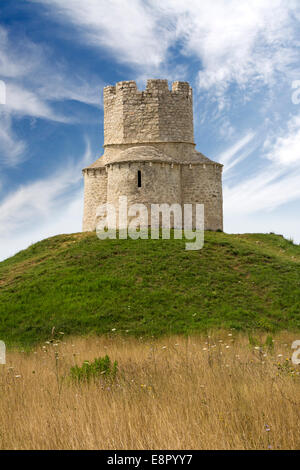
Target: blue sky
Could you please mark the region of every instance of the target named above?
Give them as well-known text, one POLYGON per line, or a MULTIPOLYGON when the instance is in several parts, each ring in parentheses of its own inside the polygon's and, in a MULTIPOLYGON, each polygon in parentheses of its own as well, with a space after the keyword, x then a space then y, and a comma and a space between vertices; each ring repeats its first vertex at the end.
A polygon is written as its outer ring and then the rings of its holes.
POLYGON ((300 243, 300 54, 300 3, 296 0, 200 0, 83 0, 0 0, 0 78, 6 87, 6 103, 0 106, 0 259, 4 259, 40 239, 60 233, 77 232, 81 230, 83 194, 82 168, 102 155, 103 129, 102 86, 124 80, 136 80, 141 89, 148 78, 189 81, 194 91, 195 138, 198 150, 211 158, 224 163, 224 228, 226 232, 277 232, 300 243))

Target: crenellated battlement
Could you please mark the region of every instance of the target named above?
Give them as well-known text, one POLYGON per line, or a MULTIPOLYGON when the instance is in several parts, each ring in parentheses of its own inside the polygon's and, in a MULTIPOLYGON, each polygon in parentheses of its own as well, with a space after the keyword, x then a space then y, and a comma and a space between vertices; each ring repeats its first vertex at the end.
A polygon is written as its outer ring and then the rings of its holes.
POLYGON ((148 79, 147 81, 146 90, 138 90, 137 85, 135 81, 123 81, 119 82, 114 86, 108 86, 104 87, 104 98, 114 97, 118 94, 122 94, 133 93, 140 97, 144 96, 150 93, 153 94, 160 93, 160 94, 164 93, 167 95, 174 95, 180 93, 184 94, 187 96, 192 96, 192 89, 188 82, 175 81, 172 84, 171 90, 169 89, 168 80, 164 79, 148 79))
POLYGON ((104 128, 105 146, 117 144, 161 142, 181 142, 194 143, 193 128, 193 113, 192 90, 188 83, 177 81, 171 84, 173 89, 169 89, 168 81, 160 79, 148 79, 145 90, 138 90, 135 80, 118 82, 115 86, 108 86, 104 88, 104 128))

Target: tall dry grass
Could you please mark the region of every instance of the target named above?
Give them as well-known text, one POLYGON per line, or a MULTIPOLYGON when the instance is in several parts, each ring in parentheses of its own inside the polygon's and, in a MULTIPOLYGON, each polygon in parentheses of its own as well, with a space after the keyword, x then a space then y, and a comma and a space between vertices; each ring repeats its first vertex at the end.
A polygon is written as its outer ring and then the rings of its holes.
POLYGON ((115 338, 76 338, 45 345, 29 353, 18 351, 8 353, 7 364, 0 367, 0 449, 269 449, 300 449, 300 379, 297 367, 291 365, 291 342, 298 338, 291 334, 283 333, 275 337, 274 352, 262 351, 251 346, 247 337, 234 333, 223 332, 213 337, 171 337, 167 339, 156 341, 115 338), (95 383, 88 385, 73 385, 68 378, 70 367, 106 354, 119 363, 119 371, 115 384, 95 383))

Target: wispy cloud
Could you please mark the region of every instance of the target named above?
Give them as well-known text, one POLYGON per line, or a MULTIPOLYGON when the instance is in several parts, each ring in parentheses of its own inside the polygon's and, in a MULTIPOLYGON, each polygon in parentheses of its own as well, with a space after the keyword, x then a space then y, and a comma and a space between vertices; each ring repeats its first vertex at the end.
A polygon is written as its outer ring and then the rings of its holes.
POLYGON ((11 83, 6 84, 6 99, 5 112, 20 116, 30 116, 52 120, 59 122, 68 122, 69 119, 54 112, 47 102, 38 96, 36 93, 32 92, 25 88, 11 83))
POLYGON ((95 0, 68 0, 64 2, 57 0, 31 0, 46 5, 57 20, 63 23, 67 20, 77 28, 77 39, 91 46, 105 48, 109 50, 118 61, 135 66, 139 68, 147 67, 159 68, 166 58, 167 50, 174 36, 174 31, 166 16, 162 24, 160 10, 154 9, 150 2, 145 2, 141 0, 133 0, 129 2, 114 0, 99 1, 95 0))
POLYGON ((214 86, 221 96, 231 83, 236 83, 243 88, 252 84, 251 89, 259 84, 274 84, 276 74, 289 74, 291 64, 296 63, 297 53, 294 41, 299 25, 296 19, 300 9, 296 2, 288 2, 281 0, 255 0, 245 3, 238 0, 215 0, 212 5, 211 0, 190 0, 186 3, 179 0, 159 0, 120 2, 116 0, 84 0, 67 0, 63 2, 59 0, 31 0, 46 5, 57 20, 63 22, 67 20, 77 29, 77 38, 94 47, 109 49, 116 60, 130 64, 138 69, 143 68, 160 71, 164 69, 171 48, 175 46, 182 56, 193 56, 199 59, 199 87, 208 90, 214 86))
POLYGON ((0 161, 5 164, 12 166, 19 162, 26 149, 26 143, 22 140, 17 138, 12 128, 12 122, 11 118, 8 113, 7 113, 0 109, 0 161))
MULTIPOLYGON (((278 135, 272 142, 270 138, 267 138, 264 146, 265 152, 261 154, 261 167, 250 176, 235 184, 230 185, 226 183, 224 193, 224 203, 225 209, 228 213, 243 214, 251 213, 266 210, 272 210, 284 204, 300 199, 300 154, 299 150, 300 134, 300 120, 299 116, 295 116, 287 123, 286 128, 282 130, 282 135, 278 135)), ((225 153, 225 157, 229 163, 235 149, 241 147, 241 140, 233 147, 225 153)))
POLYGON ((77 120, 74 116, 66 115, 56 111, 53 105, 56 101, 73 100, 95 106, 100 106, 100 91, 101 81, 93 77, 86 78, 70 72, 65 64, 57 62, 53 64, 45 49, 40 45, 34 43, 26 37, 22 40, 13 40, 7 29, 0 25, 0 78, 6 82, 6 104, 1 106, 0 123, 0 139, 1 161, 9 165, 14 165, 23 160, 26 143, 13 132, 13 117, 29 116, 65 123, 70 123, 77 120))
POLYGON ((20 241, 28 240, 28 243, 41 239, 43 235, 48 237, 52 234, 81 229, 81 220, 82 214, 81 210, 74 215, 74 207, 81 207, 81 201, 83 197, 81 186, 82 182, 81 169, 91 162, 92 155, 89 143, 87 143, 86 151, 81 159, 75 163, 72 159, 65 165, 48 177, 19 187, 16 191, 8 195, 0 204, 0 258, 4 258, 16 251, 20 241), (75 216, 75 221, 69 218, 75 216))
POLYGON ((69 68, 65 62, 60 61, 56 56, 53 60, 48 48, 39 44, 34 43, 26 37, 14 41, 8 30, 0 25, 0 77, 5 80, 11 90, 7 98, 7 104, 18 111, 18 102, 20 98, 21 104, 19 107, 25 113, 34 114, 35 111, 38 117, 51 115, 51 119, 55 119, 55 115, 53 111, 49 111, 50 101, 71 99, 85 103, 98 106, 100 102, 99 89, 101 85, 101 81, 92 76, 79 75, 69 68), (29 102, 28 110, 24 107, 24 103, 27 98, 29 102))
POLYGON ((246 135, 239 140, 229 148, 224 151, 217 156, 217 160, 224 165, 224 172, 227 172, 249 155, 253 147, 249 147, 248 144, 255 138, 255 132, 249 131, 246 135), (246 146, 248 148, 243 151, 246 146))
MULTIPOLYGON (((164 11, 172 13, 176 18, 176 35, 183 40, 183 50, 187 55, 197 57, 201 63, 201 68, 198 75, 200 88, 207 90, 214 88, 221 96, 233 82, 243 88, 247 87, 247 92, 260 85, 274 85, 277 74, 290 75, 290 65, 297 62, 297 48, 294 41, 299 27, 294 15, 295 10, 299 10, 299 5, 281 0, 255 0, 245 3, 238 0, 217 0, 213 2, 193 0, 184 3, 179 0, 165 0, 162 7, 164 11)), ((155 4, 159 7, 159 1, 155 0, 155 4)))
POLYGON ((268 139, 265 144, 265 148, 269 150, 266 156, 273 162, 280 165, 287 166, 300 167, 300 114, 292 117, 288 123, 286 128, 282 135, 277 136, 273 142, 268 139))

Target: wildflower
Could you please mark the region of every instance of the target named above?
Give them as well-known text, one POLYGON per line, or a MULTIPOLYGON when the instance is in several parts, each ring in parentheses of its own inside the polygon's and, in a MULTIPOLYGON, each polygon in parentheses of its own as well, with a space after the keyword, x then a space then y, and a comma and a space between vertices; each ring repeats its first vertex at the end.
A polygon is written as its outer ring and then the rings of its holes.
POLYGON ((269 425, 265 424, 264 427, 265 427, 265 431, 268 432, 271 430, 269 425))
POLYGON ((278 357, 282 357, 283 355, 282 354, 278 354, 278 357))
POLYGON ((164 346, 163 345, 162 349, 166 349, 168 347, 164 346))
POLYGON ((112 332, 116 331, 116 328, 114 328, 111 330, 112 332))
POLYGON ((21 378, 21 375, 15 375, 15 378, 21 378))

